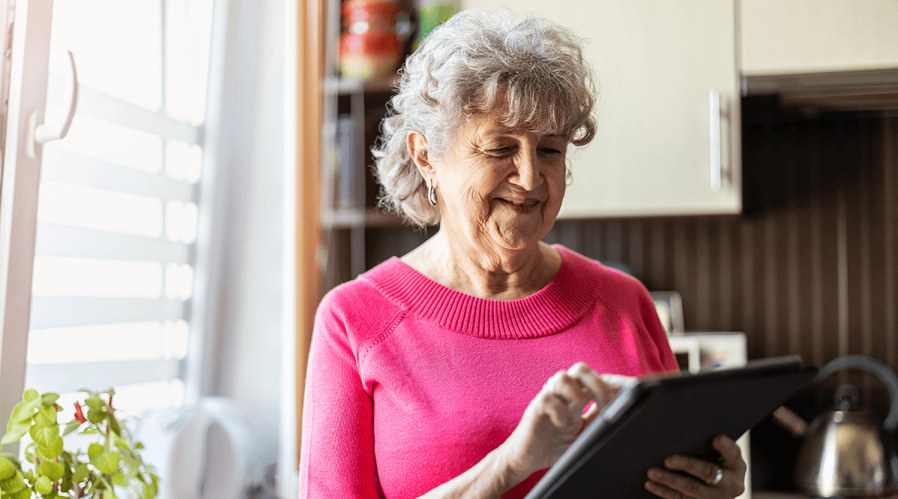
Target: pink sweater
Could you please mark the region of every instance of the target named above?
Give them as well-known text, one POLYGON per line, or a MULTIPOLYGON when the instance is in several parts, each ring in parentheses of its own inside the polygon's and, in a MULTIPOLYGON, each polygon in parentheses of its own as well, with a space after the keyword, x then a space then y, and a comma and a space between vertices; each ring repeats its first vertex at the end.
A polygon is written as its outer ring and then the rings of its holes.
MULTIPOLYGON (((555 279, 541 291, 518 301, 495 301, 476 298, 439 285, 395 258, 327 294, 318 309, 308 366, 303 417, 300 474, 300 497, 332 499, 386 497, 392 499, 415 498, 465 472, 509 437, 530 401, 552 374, 582 360, 598 372, 636 376, 678 368, 647 290, 636 280, 559 246, 564 262, 555 279)), ((504 497, 523 498, 545 471, 534 474, 504 497)))

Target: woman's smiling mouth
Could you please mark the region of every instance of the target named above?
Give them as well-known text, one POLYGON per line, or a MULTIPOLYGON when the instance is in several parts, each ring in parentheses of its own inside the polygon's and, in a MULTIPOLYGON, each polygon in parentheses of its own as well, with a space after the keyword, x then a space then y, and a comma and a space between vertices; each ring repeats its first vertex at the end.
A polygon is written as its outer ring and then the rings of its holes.
POLYGON ((497 198, 497 200, 501 201, 505 204, 509 205, 511 208, 516 210, 530 208, 539 204, 539 201, 534 200, 532 201, 527 201, 519 203, 502 198, 497 198))

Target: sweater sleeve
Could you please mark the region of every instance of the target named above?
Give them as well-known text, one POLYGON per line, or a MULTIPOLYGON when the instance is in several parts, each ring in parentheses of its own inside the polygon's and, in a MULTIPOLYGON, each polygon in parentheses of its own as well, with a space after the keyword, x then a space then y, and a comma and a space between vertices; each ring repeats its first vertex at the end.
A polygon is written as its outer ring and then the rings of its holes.
POLYGON ((303 409, 299 486, 299 498, 381 498, 374 457, 373 410, 372 399, 364 389, 348 333, 348 324, 338 305, 340 301, 333 293, 322 301, 316 316, 307 370, 303 409))

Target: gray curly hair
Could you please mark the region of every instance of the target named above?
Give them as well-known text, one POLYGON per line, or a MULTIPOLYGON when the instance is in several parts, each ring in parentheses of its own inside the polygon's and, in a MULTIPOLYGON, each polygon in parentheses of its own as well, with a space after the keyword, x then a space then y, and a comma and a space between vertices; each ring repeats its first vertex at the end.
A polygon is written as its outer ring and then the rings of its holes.
POLYGON ((417 131, 427 138, 427 154, 432 158, 442 158, 453 144, 457 132, 469 117, 478 114, 493 114, 508 128, 522 128, 538 134, 563 135, 576 146, 587 145, 595 137, 596 123, 592 113, 595 103, 596 87, 592 70, 582 52, 583 39, 563 27, 532 15, 518 17, 503 9, 492 13, 481 10, 467 10, 456 15, 431 32, 403 66, 397 93, 390 99, 388 116, 382 122, 380 142, 372 149, 375 160, 375 174, 382 187, 379 206, 398 213, 408 222, 421 227, 440 222, 439 210, 428 203, 426 196, 427 187, 407 149, 408 132, 417 131))

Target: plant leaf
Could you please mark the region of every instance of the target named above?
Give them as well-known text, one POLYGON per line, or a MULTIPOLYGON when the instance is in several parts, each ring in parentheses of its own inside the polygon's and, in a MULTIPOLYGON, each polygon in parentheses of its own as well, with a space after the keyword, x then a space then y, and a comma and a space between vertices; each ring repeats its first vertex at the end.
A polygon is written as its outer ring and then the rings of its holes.
POLYGON ((65 428, 62 435, 63 437, 69 435, 80 427, 82 423, 76 420, 74 420, 69 423, 68 424, 65 428))
POLYGON ((41 476, 35 481, 34 487, 37 492, 41 494, 49 494, 53 490, 52 481, 46 476, 41 476))
POLYGON ((126 451, 130 450, 129 444, 128 443, 126 439, 122 437, 117 437, 119 438, 114 438, 113 441, 116 447, 122 450, 126 451))
POLYGON ((26 488, 24 477, 20 472, 16 471, 15 475, 11 478, 5 479, 7 480, 0 481, 0 490, 8 494, 16 492, 26 488))
POLYGON ((88 456, 91 460, 105 451, 105 448, 101 444, 95 443, 91 443, 88 448, 88 456))
POLYGON ((94 424, 98 424, 102 422, 107 417, 107 413, 104 410, 91 408, 88 412, 87 416, 87 420, 94 424))
POLYGON ((31 419, 27 419, 22 421, 16 421, 10 420, 7 426, 8 432, 19 431, 23 429, 27 430, 32 425, 31 419))
POLYGON ((63 450, 63 439, 59 438, 51 447, 45 447, 38 444, 38 452, 46 459, 54 459, 58 457, 62 454, 63 450))
POLYGON ((25 391, 23 395, 23 399, 27 402, 31 402, 39 398, 39 394, 36 390, 32 389, 28 389, 30 390, 25 391))
POLYGON ((112 480, 113 484, 118 486, 125 487, 129 486, 129 482, 126 477, 124 473, 119 473, 114 475, 112 480))
POLYGON ((60 479, 64 474, 64 468, 63 464, 57 462, 51 461, 45 461, 40 464, 40 472, 44 477, 48 477, 50 480, 54 482, 60 479))
POLYGON ((89 476, 89 469, 86 463, 79 463, 75 468, 72 477, 72 481, 75 483, 79 483, 89 476))
POLYGON ((32 496, 31 491, 29 488, 26 487, 16 492, 7 494, 8 499, 31 499, 32 496))
POLYGON ((17 404, 12 411, 10 418, 10 421, 14 421, 18 422, 23 421, 30 420, 34 414, 35 406, 25 401, 22 401, 17 404))
POLYGON ((49 392, 41 395, 41 401, 43 405, 48 406, 52 406, 59 398, 59 394, 49 392))
POLYGON ((6 459, 0 459, 0 481, 6 480, 14 476, 17 470, 13 463, 6 459))
POLYGON ((23 437, 27 433, 28 433, 31 426, 30 423, 14 425, 12 420, 9 425, 9 431, 0 441, 0 445, 5 445, 17 441, 23 437))
POLYGON ((91 397, 85 399, 85 405, 92 409, 97 410, 102 410, 104 406, 104 402, 96 394, 91 397))
POLYGON ((121 436, 121 429, 120 425, 114 416, 109 413, 107 423, 109 424, 110 428, 115 435, 121 436))
POLYGON ((155 474, 151 474, 151 481, 150 485, 152 486, 151 491, 151 496, 149 497, 156 497, 157 494, 158 496, 159 481, 159 477, 155 474))
POLYGON ((57 424, 46 426, 32 426, 29 431, 33 441, 39 445, 46 447, 52 447, 59 438, 59 425, 57 424))
POLYGON ((72 488, 73 485, 71 477, 65 477, 60 483, 59 491, 64 494, 69 492, 72 488))
POLYGON ((90 462, 100 471, 105 474, 112 474, 118 471, 119 465, 121 458, 120 453, 116 451, 107 451, 97 455, 90 457, 90 462))
POLYGON ((54 406, 51 405, 42 407, 34 416, 34 421, 36 425, 41 426, 49 426, 57 423, 57 412, 54 406))

